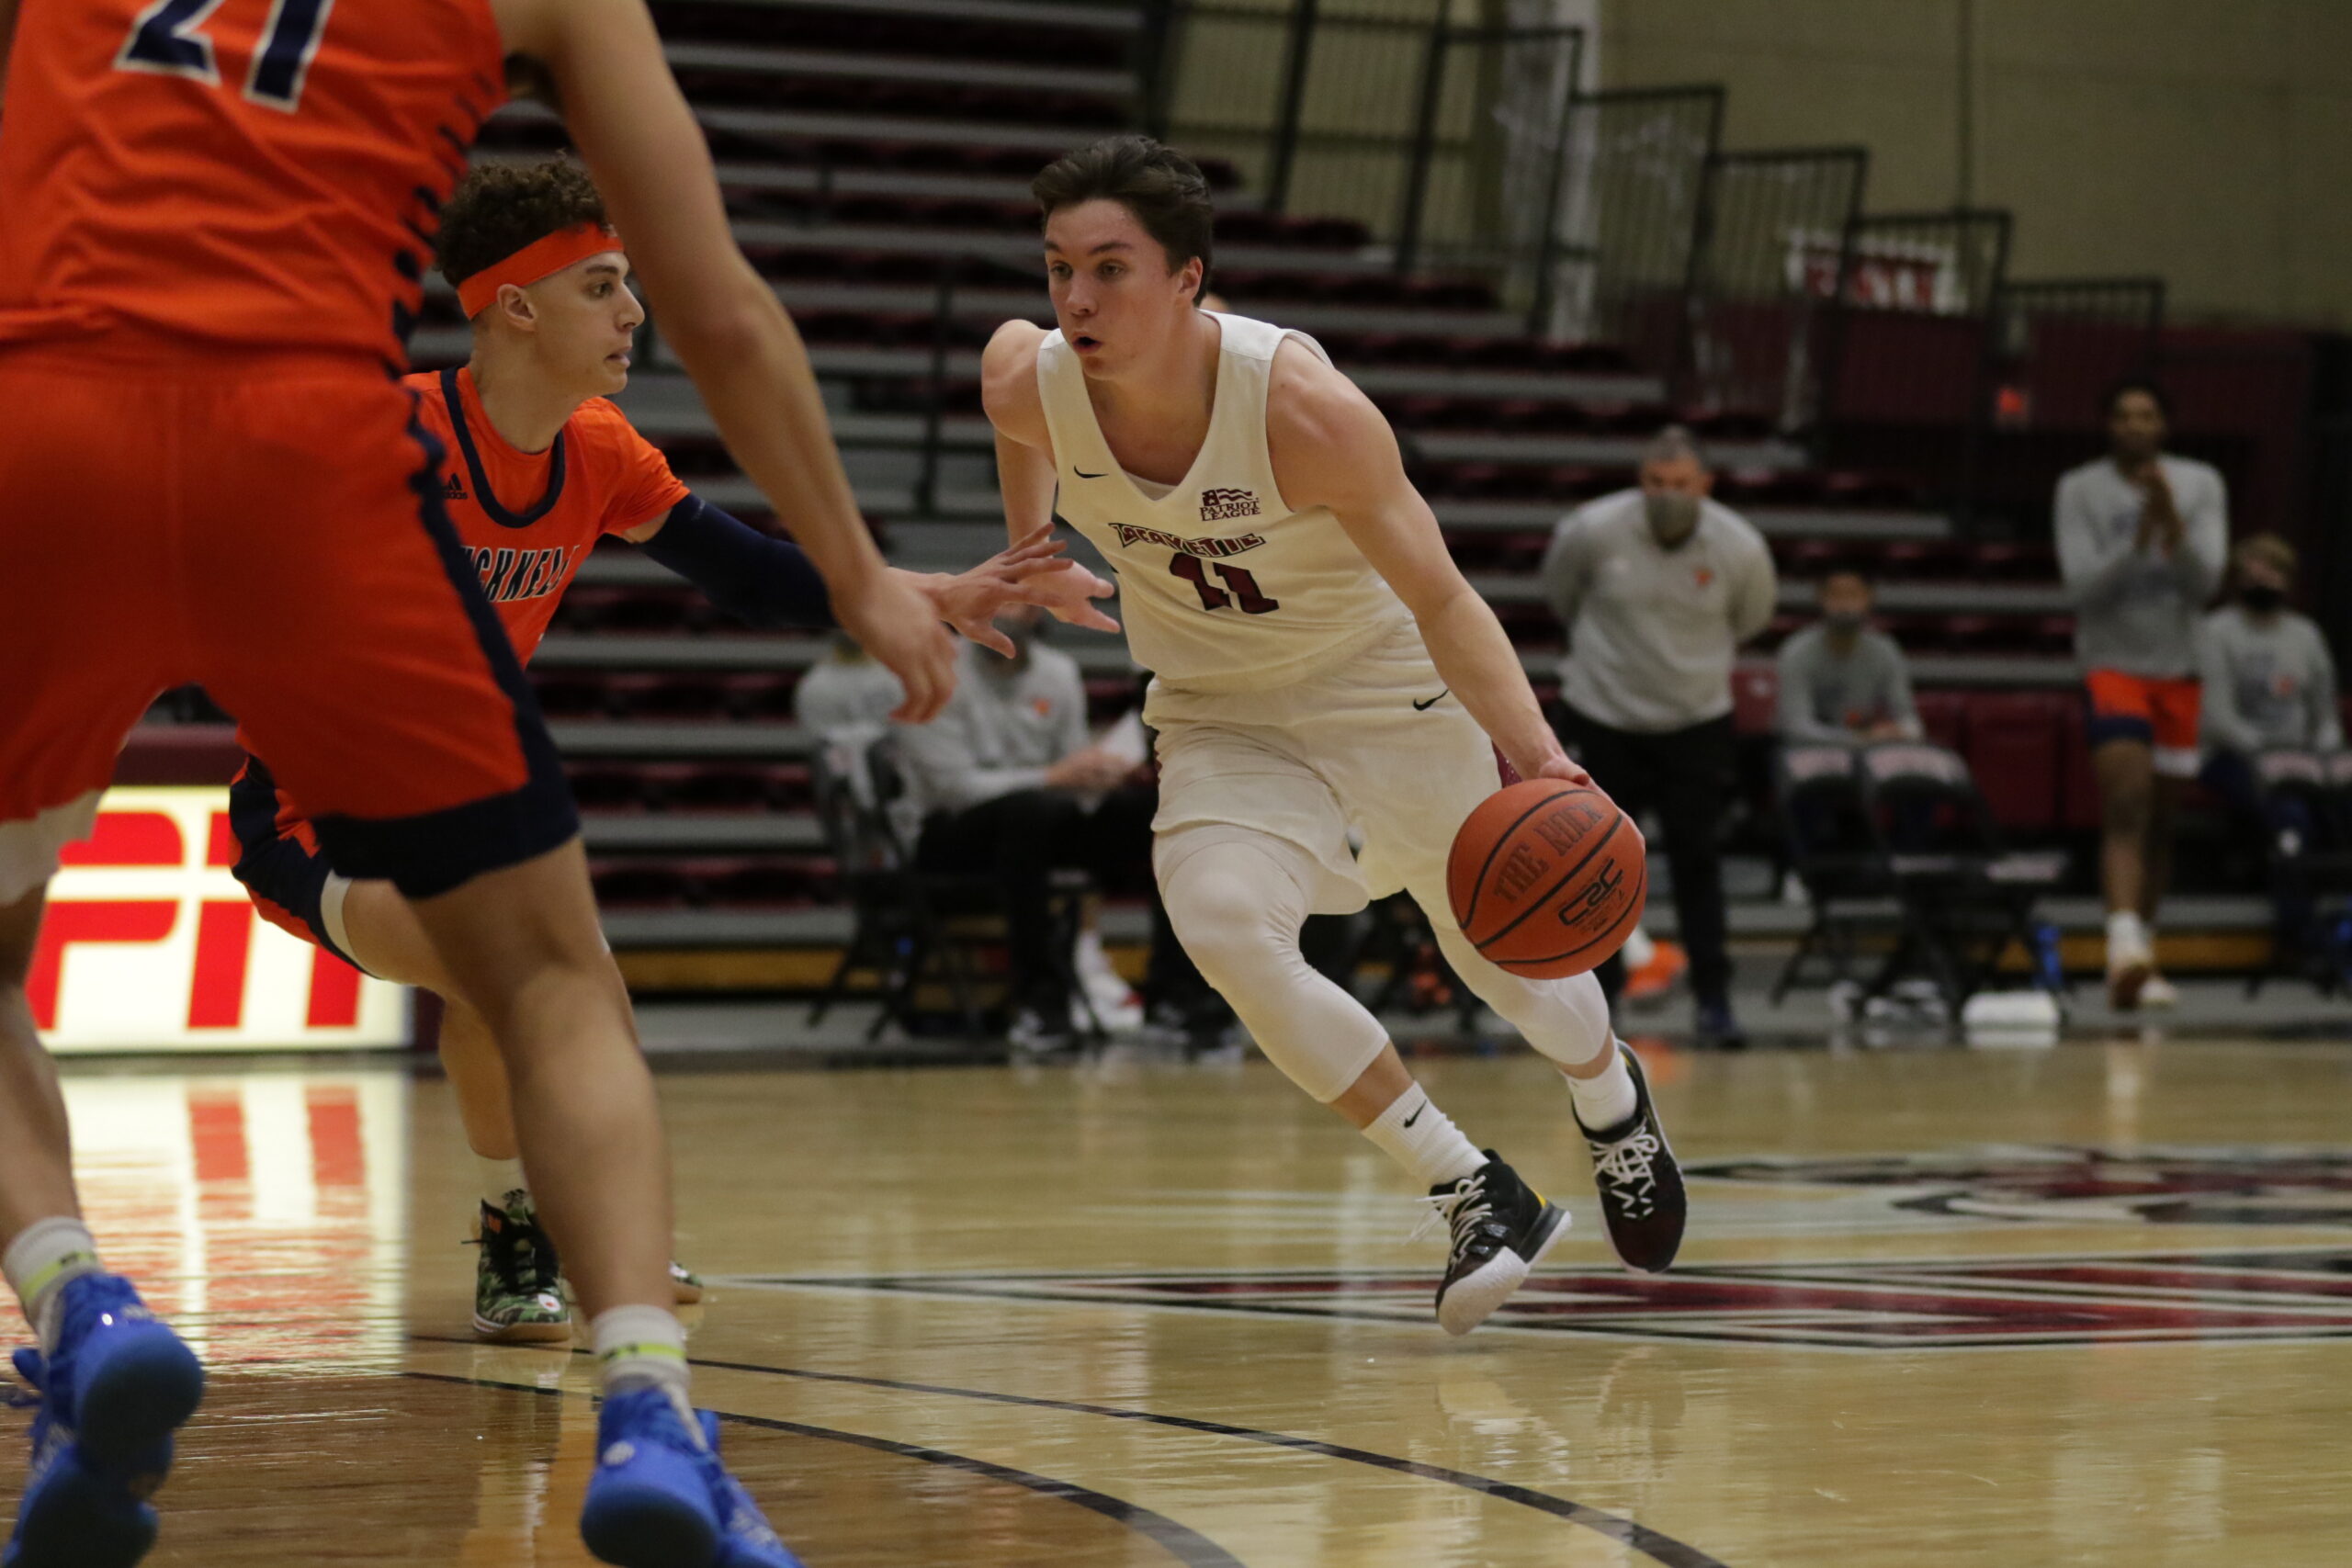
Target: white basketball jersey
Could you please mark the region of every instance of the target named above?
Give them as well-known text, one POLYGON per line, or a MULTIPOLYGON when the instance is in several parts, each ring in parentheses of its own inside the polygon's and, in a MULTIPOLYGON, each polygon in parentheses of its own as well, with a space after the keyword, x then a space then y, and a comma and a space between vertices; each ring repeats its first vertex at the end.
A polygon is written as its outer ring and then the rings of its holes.
POLYGON ((1168 491, 1126 474, 1113 457, 1095 417, 1080 360, 1057 330, 1040 343, 1036 376, 1057 463, 1057 512, 1096 545, 1119 577, 1119 606, 1134 657, 1168 684, 1208 692, 1261 690, 1302 679, 1374 644, 1410 615, 1326 507, 1295 513, 1279 494, 1267 448, 1266 411, 1272 365, 1279 345, 1290 336, 1329 361, 1314 339, 1253 319, 1214 312, 1222 337, 1210 428, 1186 478, 1168 491))

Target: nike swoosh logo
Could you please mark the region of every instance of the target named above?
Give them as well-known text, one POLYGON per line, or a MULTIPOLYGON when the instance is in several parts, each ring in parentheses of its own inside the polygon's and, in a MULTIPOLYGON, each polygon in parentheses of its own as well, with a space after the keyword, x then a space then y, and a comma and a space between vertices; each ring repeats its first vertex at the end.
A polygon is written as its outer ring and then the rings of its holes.
POLYGON ((1417 700, 1412 703, 1413 709, 1425 712, 1450 694, 1450 687, 1431 698, 1425 701, 1417 700))
POLYGON ((1401 1124, 1403 1128, 1409 1129, 1414 1125, 1429 1107, 1430 1101, 1425 1100, 1423 1105, 1416 1110, 1412 1116, 1405 1119, 1401 1124))
POLYGON ((1088 473, 1082 470, 1079 470, 1074 468, 1072 471, 1075 476, 1082 479, 1094 479, 1108 477, 1107 471, 1103 473, 1088 473))

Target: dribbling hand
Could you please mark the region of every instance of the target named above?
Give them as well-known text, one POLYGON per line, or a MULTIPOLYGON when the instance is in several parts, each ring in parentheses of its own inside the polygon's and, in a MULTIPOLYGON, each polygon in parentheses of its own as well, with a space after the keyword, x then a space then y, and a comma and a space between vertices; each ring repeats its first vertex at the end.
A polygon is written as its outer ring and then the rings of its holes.
POLYGON ((1506 786, 1532 778, 1554 778, 1582 786, 1592 786, 1590 774, 1556 747, 1540 756, 1515 758, 1497 746, 1497 758, 1503 775, 1502 782, 1506 786))

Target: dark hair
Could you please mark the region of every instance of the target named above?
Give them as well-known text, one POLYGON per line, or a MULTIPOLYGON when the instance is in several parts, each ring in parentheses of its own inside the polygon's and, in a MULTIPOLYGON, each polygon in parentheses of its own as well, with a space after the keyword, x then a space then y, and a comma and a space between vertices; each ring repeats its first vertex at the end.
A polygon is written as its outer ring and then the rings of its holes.
POLYGON ((604 201, 582 165, 566 155, 530 164, 485 164, 469 171, 444 206, 435 247, 435 265, 452 284, 461 282, 541 239, 584 222, 604 225, 607 221, 604 201))
POLYGON ((1046 166, 1033 179, 1031 190, 1046 220, 1061 208, 1100 198, 1119 202, 1165 251, 1171 273, 1197 256, 1203 264, 1202 290, 1205 290, 1212 251, 1214 211, 1205 177, 1189 157, 1145 135, 1127 133, 1104 138, 1046 166))
POLYGON ((2120 400, 2129 393, 2138 393, 2148 396, 2168 423, 2172 416, 2171 400, 2165 389, 2153 378, 2136 374, 2118 381, 2109 389, 2101 404, 2104 416, 2111 420, 2120 400))

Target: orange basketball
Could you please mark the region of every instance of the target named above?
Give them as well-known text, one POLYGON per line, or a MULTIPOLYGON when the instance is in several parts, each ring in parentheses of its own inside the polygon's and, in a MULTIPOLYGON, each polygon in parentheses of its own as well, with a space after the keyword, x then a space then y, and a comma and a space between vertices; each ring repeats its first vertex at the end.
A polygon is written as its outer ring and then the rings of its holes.
POLYGON ((1553 778, 1511 784, 1485 801, 1458 829, 1449 857, 1447 891, 1459 927, 1482 954, 1505 970, 1537 979, 1565 977, 1590 971, 1616 952, 1642 916, 1647 892, 1645 840, 1634 823, 1600 790, 1553 778))

